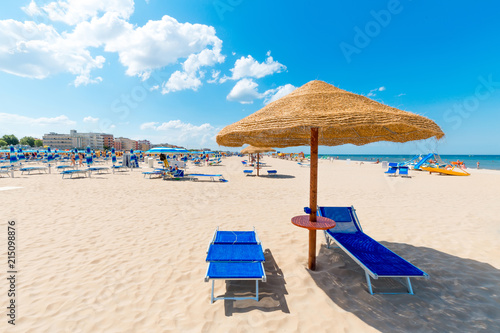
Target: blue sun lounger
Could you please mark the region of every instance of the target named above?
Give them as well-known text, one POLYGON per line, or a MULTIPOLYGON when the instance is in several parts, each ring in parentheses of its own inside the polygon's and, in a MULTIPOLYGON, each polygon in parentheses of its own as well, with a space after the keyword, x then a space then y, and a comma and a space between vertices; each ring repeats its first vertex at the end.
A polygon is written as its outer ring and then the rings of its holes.
POLYGON ((367 235, 362 230, 357 216, 353 207, 318 207, 318 215, 332 219, 337 223, 336 227, 325 231, 326 242, 329 249, 332 241, 336 244, 359 265, 364 269, 369 292, 373 295, 374 293, 372 288, 371 279, 386 278, 394 278, 399 281, 401 278, 403 280, 402 284, 406 286, 409 294, 414 294, 409 277, 422 277, 429 278, 428 274, 418 268, 393 252, 367 235))
POLYGON ((389 163, 389 168, 385 173, 392 176, 396 176, 397 174, 398 168, 398 164, 396 163, 389 163))
POLYGON ((215 301, 224 299, 235 300, 252 299, 258 301, 258 281, 266 282, 266 276, 263 264, 265 260, 261 243, 255 231, 219 231, 217 228, 207 251, 206 261, 208 262, 208 268, 205 278, 205 282, 212 280, 211 303, 215 301), (214 297, 214 284, 215 280, 255 280, 256 286, 256 293, 255 297, 214 297))
POLYGON ((198 177, 208 177, 212 180, 210 181, 216 181, 216 177, 220 182, 227 182, 227 181, 223 176, 222 174, 187 174, 186 176, 190 177, 194 180, 197 180, 198 177))
POLYGON ((85 177, 90 176, 90 171, 87 169, 74 169, 70 170, 65 170, 61 172, 62 178, 65 179, 65 176, 71 176, 68 178, 73 178, 73 176, 85 177))
POLYGON ((40 173, 44 172, 47 173, 48 169, 47 167, 23 167, 18 170, 22 172, 20 173, 23 174, 26 172, 29 174, 31 174, 31 172, 36 172, 40 173))
POLYGON ((161 178, 162 177, 164 172, 166 172, 162 169, 156 169, 152 171, 142 172, 143 176, 144 174, 144 179, 147 175, 151 179, 152 176, 157 176, 161 178))
POLYGON ((409 170, 408 166, 399 166, 398 168, 399 172, 398 172, 401 177, 410 178, 412 177, 410 176, 409 175, 409 170))

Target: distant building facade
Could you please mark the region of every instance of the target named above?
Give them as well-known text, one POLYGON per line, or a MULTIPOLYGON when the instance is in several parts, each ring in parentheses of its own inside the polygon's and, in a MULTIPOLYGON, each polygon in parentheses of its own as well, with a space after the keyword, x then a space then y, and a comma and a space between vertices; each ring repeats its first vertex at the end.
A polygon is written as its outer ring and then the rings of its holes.
POLYGON ((102 135, 99 133, 79 133, 75 130, 71 130, 69 134, 60 134, 52 132, 43 135, 43 138, 42 138, 44 146, 48 146, 52 148, 59 149, 63 150, 76 148, 80 149, 84 149, 89 146, 92 149, 102 150, 104 141, 102 135))
POLYGON ((59 149, 63 150, 68 149, 84 149, 88 147, 97 150, 103 150, 104 147, 113 148, 113 147, 117 150, 149 150, 152 144, 147 140, 141 140, 137 141, 122 137, 116 138, 111 134, 99 133, 79 133, 75 130, 71 130, 69 134, 60 134, 52 132, 43 135, 42 139, 44 146, 48 146, 55 149, 59 149))
POLYGON ((113 147, 114 147, 114 136, 111 134, 101 134, 101 135, 103 138, 103 146, 108 148, 109 149, 113 147))
POLYGON ((138 150, 146 151, 150 149, 151 147, 151 143, 147 140, 139 140, 137 141, 138 145, 138 150))

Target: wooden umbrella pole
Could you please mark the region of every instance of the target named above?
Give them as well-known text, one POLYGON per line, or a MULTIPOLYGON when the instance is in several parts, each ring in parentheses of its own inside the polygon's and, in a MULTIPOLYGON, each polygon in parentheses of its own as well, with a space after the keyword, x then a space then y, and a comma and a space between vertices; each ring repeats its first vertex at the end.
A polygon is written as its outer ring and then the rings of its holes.
POLYGON ((259 177, 259 169, 260 167, 259 162, 259 158, 260 154, 258 152, 257 155, 257 177, 259 177))
MULTIPOLYGON (((311 222, 316 222, 317 206, 317 185, 318 163, 318 128, 311 128, 311 143, 310 166, 310 206, 311 212, 309 218, 311 222)), ((315 270, 316 266, 316 230, 309 230, 309 245, 308 268, 311 270, 315 270)))

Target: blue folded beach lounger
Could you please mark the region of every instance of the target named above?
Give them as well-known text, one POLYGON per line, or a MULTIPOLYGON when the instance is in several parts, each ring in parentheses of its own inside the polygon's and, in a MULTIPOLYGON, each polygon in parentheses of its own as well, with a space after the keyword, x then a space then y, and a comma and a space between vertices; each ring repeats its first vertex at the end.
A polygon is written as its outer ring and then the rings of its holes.
POLYGON ((266 282, 266 276, 263 264, 265 260, 261 243, 255 231, 219 231, 217 228, 207 251, 207 256, 206 260, 209 264, 205 278, 205 282, 212 280, 211 303, 217 300, 226 299, 233 300, 252 299, 258 301, 258 281, 266 282), (256 297, 214 297, 214 280, 255 280, 256 284, 256 297))
POLYGON ((402 284, 406 286, 409 294, 414 294, 409 277, 422 277, 429 278, 428 274, 418 268, 393 252, 367 235, 362 230, 353 207, 318 207, 318 215, 332 219, 337 223, 335 228, 324 230, 328 249, 332 240, 359 265, 364 269, 367 283, 370 294, 374 294, 370 278, 376 279, 389 277, 403 280, 402 284))

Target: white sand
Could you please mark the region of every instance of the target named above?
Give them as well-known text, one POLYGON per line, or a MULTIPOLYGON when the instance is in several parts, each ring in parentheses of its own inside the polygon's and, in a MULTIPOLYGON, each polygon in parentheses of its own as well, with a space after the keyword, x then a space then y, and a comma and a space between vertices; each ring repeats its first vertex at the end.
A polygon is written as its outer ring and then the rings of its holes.
MULTIPOLYGON (((309 170, 289 161, 264 158, 282 176, 274 178, 244 177, 239 157, 223 159, 223 166, 189 168, 190 172, 223 173, 229 183, 149 180, 143 178, 140 171, 95 176, 83 179, 63 179, 57 174, 26 175, 0 179, 0 188, 19 187, 1 191, 0 271, 4 277, 7 270, 6 230, 8 218, 17 220, 18 246, 18 309, 15 331, 24 332, 305 332, 452 332, 500 332, 500 172, 479 170, 469 177, 448 177, 413 171, 409 179, 385 176, 380 165, 319 161, 319 205, 331 206, 354 205, 365 232, 428 273, 431 279, 412 279, 415 295, 369 295, 363 271, 338 249, 326 249, 322 231, 317 234, 317 271, 307 271, 308 232, 289 223, 292 216, 302 214, 309 201, 309 170), (206 248, 217 225, 223 230, 250 230, 254 225, 266 250, 268 283, 261 283, 261 301, 220 301, 210 304, 210 283, 204 283, 206 248)), ((6 323, 7 281, 2 277, 0 303, 3 310, 0 331, 14 330, 6 323)), ((230 284, 230 289, 254 291, 254 283, 230 284)), ((225 282, 217 281, 216 296, 226 292, 225 282)), ((387 281, 374 281, 375 286, 386 287, 387 281)))

